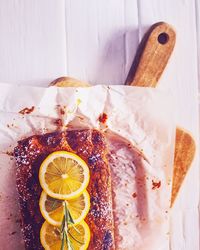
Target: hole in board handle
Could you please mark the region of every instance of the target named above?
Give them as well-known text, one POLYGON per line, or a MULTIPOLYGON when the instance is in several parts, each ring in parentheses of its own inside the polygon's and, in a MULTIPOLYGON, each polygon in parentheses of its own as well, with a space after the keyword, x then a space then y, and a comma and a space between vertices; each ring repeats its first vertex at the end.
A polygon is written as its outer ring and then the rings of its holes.
POLYGON ((158 38, 158 42, 163 45, 167 43, 169 39, 169 35, 167 33, 163 32, 164 33, 159 34, 158 38))

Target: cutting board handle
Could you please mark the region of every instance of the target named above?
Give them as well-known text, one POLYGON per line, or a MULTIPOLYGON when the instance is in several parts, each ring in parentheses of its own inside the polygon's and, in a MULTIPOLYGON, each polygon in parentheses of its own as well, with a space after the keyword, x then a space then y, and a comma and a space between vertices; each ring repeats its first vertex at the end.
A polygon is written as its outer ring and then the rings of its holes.
POLYGON ((166 66, 175 44, 176 38, 176 34, 173 28, 168 23, 160 22, 155 24, 148 30, 138 48, 134 61, 132 65, 125 84, 134 86, 149 87, 156 87, 158 81, 166 66))

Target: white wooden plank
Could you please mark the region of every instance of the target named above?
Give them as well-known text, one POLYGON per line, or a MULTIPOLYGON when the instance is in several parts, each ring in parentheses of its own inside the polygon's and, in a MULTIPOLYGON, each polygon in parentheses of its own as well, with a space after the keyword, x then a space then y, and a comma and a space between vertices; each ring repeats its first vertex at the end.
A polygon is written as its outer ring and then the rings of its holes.
POLYGON ((196 5, 195 3, 196 17, 196 26, 197 42, 197 50, 198 60, 197 64, 198 68, 198 73, 199 87, 200 90, 200 1, 198 0, 195 1, 196 5))
POLYGON ((44 1, 32 0, 27 1, 21 0, 9 0, 0 0, 0 31, 1 35, 0 44, 0 81, 14 83, 40 85, 46 85, 55 78, 65 74, 66 67, 65 20, 64 0, 42 0, 44 1))
POLYGON ((198 250, 199 248, 199 244, 198 240, 194 240, 194 237, 188 237, 188 235, 194 234, 196 238, 197 236, 196 228, 198 228, 199 224, 198 218, 199 214, 198 209, 188 209, 184 211, 179 210, 173 215, 173 219, 171 221, 171 225, 173 229, 173 235, 171 235, 173 238, 170 243, 170 249, 181 250, 198 250))
MULTIPOLYGON (((149 24, 159 21, 165 21, 171 23, 175 28, 177 32, 177 40, 175 50, 169 64, 160 81, 160 87, 171 89, 176 97, 177 120, 177 124, 191 131, 197 143, 197 153, 198 151, 198 140, 199 136, 198 125, 198 104, 197 100, 198 90, 198 79, 197 56, 196 18, 195 1, 175 1, 171 0, 160 3, 161 2, 157 0, 150 1, 140 0, 140 19, 141 28, 144 32, 149 24)), ((199 249, 199 216, 198 212, 199 196, 199 175, 198 154, 196 154, 196 158, 193 163, 190 171, 186 179, 171 215, 171 249, 178 250, 188 250, 192 249, 197 250, 199 249)))
POLYGON ((78 0, 66 0, 66 18, 67 56, 68 64, 67 71, 68 75, 90 82, 93 84, 102 83, 118 84, 123 83, 125 79, 136 50, 138 42, 137 17, 137 2, 129 0, 124 1, 118 0, 101 0, 103 1, 93 0, 84 1, 78 0))

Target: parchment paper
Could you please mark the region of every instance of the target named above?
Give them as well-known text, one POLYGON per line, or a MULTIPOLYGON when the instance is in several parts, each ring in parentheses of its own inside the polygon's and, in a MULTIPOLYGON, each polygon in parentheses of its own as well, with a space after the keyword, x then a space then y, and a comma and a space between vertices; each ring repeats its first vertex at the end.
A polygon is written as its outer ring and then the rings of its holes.
POLYGON ((15 162, 12 156, 13 148, 17 145, 17 141, 32 135, 50 132, 58 129, 58 124, 64 124, 63 129, 73 129, 86 127, 100 129, 106 136, 110 153, 110 165, 112 169, 113 184, 114 210, 116 233, 117 249, 124 250, 134 249, 139 250, 169 250, 169 211, 171 186, 175 131, 172 100, 170 94, 157 89, 122 86, 96 86, 88 88, 60 88, 52 87, 48 88, 13 86, 5 84, 0 84, 0 186, 0 224, 1 232, 0 237, 1 249, 7 250, 16 249, 23 249, 23 242, 20 231, 20 219, 15 182, 15 162), (20 114, 21 109, 34 107, 30 114, 20 114), (108 116, 105 123, 100 122, 99 117, 104 113, 108 116))

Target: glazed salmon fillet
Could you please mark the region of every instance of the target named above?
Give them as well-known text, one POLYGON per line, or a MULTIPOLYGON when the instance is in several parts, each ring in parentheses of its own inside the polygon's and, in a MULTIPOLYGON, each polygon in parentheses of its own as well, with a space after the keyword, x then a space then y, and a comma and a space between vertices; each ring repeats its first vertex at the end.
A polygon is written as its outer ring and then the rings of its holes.
POLYGON ((40 212, 39 205, 39 200, 42 189, 39 183, 38 174, 41 163, 49 154, 55 151, 64 150, 71 152, 73 152, 82 158, 88 165, 90 172, 90 182, 87 189, 90 195, 91 203, 91 208, 85 220, 89 225, 91 233, 91 238, 88 250, 115 250, 113 218, 111 180, 111 175, 109 166, 107 160, 107 155, 108 153, 104 136, 98 130, 86 129, 84 130, 76 130, 61 132, 55 132, 42 135, 35 135, 20 141, 14 151, 14 156, 16 160, 17 169, 16 172, 16 180, 22 219, 22 226, 21 224, 25 245, 25 249, 32 250, 39 250, 43 248, 40 242, 40 230, 44 220, 40 212))

